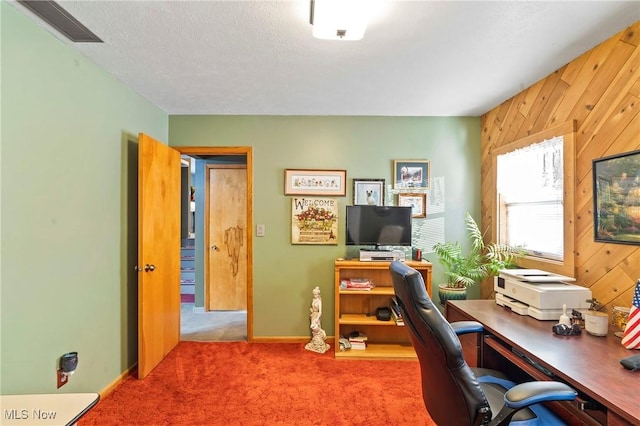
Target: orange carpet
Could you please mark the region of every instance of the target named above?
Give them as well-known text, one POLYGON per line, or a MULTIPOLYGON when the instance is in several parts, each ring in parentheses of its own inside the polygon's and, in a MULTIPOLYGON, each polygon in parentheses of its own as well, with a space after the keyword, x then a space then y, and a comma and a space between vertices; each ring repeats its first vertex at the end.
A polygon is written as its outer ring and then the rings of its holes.
POLYGON ((181 342, 144 380, 129 378, 101 401, 79 422, 79 426, 98 425, 362 425, 434 425, 423 406, 417 361, 374 361, 334 360, 332 349, 323 355, 304 350, 304 344, 254 344, 243 342, 216 343, 202 342, 181 342))

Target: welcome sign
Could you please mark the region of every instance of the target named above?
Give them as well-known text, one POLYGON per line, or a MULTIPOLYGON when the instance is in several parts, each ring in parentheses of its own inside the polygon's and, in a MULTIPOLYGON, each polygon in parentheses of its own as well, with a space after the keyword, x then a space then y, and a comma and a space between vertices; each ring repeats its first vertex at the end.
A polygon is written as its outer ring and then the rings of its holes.
POLYGON ((338 200, 331 198, 316 198, 304 197, 304 198, 292 198, 292 244, 318 244, 337 245, 338 233, 338 200))

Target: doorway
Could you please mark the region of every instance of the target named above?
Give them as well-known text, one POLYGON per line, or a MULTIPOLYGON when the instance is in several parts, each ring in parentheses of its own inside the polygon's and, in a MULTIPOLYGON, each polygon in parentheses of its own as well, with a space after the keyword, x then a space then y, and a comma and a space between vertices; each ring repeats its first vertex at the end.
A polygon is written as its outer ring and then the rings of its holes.
POLYGON ((181 340, 200 340, 217 341, 242 340, 251 341, 253 337, 253 310, 252 295, 253 283, 252 180, 253 172, 252 147, 173 147, 184 156, 191 158, 200 168, 197 179, 187 186, 189 200, 194 186, 194 223, 192 237, 181 245, 193 248, 193 268, 199 272, 194 275, 195 304, 182 304, 181 321, 185 329, 181 340), (235 216, 242 216, 232 224, 213 217, 221 212, 212 209, 212 197, 221 192, 220 198, 226 205, 239 204, 241 209, 236 211, 235 216), (232 170, 233 174, 225 184, 223 179, 215 185, 211 185, 210 174, 211 169, 232 170), (220 275, 233 275, 235 282, 228 283, 230 291, 224 294, 220 275), (214 303, 217 294, 227 299, 226 305, 214 303), (243 182, 239 187, 238 180, 243 182))
POLYGON ((208 311, 246 311, 247 304, 246 293, 247 264, 246 259, 246 192, 247 188, 246 173, 246 164, 221 164, 206 164, 207 210, 205 215, 206 231, 210 245, 206 253, 206 272, 205 276, 206 296, 205 305, 208 311))

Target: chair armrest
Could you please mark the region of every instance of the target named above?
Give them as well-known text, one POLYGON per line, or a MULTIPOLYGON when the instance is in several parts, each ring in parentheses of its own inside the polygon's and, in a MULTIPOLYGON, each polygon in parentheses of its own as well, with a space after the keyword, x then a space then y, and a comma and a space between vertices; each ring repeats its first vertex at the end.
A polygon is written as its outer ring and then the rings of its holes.
POLYGON ((450 324, 457 336, 470 333, 481 333, 484 329, 482 324, 476 321, 457 321, 450 324))
POLYGON ((505 404, 501 410, 491 421, 488 425, 508 425, 515 413, 521 409, 541 402, 550 401, 559 401, 576 400, 577 392, 567 385, 563 383, 555 381, 537 381, 518 384, 507 391, 504 396, 505 404))
POLYGON ((577 393, 570 387, 563 383, 555 381, 536 381, 534 382, 528 382, 519 384, 508 390, 505 394, 505 404, 514 408, 520 408, 529 406, 538 403, 548 401, 558 401, 575 400, 577 393))

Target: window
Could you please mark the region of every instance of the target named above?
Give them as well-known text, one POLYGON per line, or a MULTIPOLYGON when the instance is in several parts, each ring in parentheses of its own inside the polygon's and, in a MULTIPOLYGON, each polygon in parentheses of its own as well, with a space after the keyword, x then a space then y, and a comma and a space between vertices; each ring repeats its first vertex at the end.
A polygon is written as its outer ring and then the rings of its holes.
POLYGON ((532 136, 496 150, 494 168, 496 175, 496 238, 499 243, 524 246, 527 254, 523 267, 532 267, 565 274, 573 275, 573 223, 574 163, 573 122, 532 136))
POLYGON ((501 228, 498 233, 500 243, 511 245, 523 245, 529 254, 553 260, 563 260, 563 160, 562 155, 563 137, 559 136, 500 155, 497 159, 497 196, 501 228))

